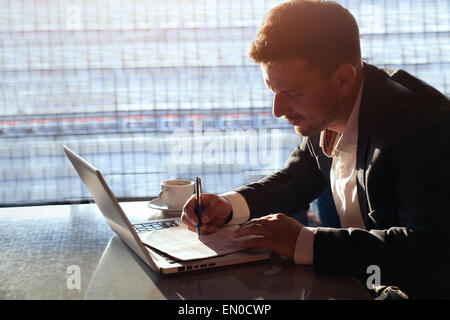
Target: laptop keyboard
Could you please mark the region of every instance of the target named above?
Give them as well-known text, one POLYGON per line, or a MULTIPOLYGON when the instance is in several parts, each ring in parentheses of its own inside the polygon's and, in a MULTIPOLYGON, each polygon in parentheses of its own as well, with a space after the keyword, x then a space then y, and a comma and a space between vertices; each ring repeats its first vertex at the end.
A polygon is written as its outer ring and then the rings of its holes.
POLYGON ((174 221, 168 221, 164 222, 151 222, 132 225, 137 233, 157 230, 178 226, 178 224, 174 221))

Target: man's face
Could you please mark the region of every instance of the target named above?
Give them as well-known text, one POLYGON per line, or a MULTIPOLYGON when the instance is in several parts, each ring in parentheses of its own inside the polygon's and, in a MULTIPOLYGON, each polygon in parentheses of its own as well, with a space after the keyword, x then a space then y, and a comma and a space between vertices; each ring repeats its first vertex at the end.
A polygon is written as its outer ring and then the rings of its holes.
POLYGON ((273 115, 278 118, 283 116, 294 128, 298 135, 305 136, 309 136, 320 133, 323 130, 332 126, 336 120, 339 112, 339 108, 337 96, 332 89, 331 78, 322 78, 320 72, 315 68, 309 68, 304 60, 284 60, 269 65, 265 64, 261 65, 266 86, 274 93, 273 108, 273 115))

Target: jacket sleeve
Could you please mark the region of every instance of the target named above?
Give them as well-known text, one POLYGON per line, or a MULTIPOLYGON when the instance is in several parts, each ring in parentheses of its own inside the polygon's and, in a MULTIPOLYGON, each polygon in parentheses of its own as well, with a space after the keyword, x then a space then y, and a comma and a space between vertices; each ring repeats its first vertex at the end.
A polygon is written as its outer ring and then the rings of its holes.
POLYGON ((300 210, 309 208, 309 204, 323 192, 328 182, 324 177, 318 166, 316 159, 311 152, 312 145, 308 138, 303 138, 302 144, 294 149, 287 161, 284 168, 254 183, 239 188, 235 190, 244 196, 250 209, 251 218, 258 217, 272 213, 283 213, 290 215, 298 213, 300 210))

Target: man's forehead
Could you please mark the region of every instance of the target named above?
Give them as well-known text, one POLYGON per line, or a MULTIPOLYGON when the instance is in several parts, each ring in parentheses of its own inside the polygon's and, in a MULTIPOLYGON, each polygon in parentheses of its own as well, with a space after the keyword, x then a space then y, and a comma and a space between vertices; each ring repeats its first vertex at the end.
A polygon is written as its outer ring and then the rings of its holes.
POLYGON ((269 88, 273 86, 277 86, 284 83, 288 83, 294 81, 301 81, 301 78, 306 77, 312 72, 312 69, 305 60, 297 59, 285 60, 268 63, 262 63, 261 67, 263 75, 263 79, 265 83, 269 88))
POLYGON ((263 63, 261 64, 261 68, 263 75, 263 79, 267 87, 271 88, 274 84, 278 82, 277 78, 284 73, 282 67, 280 67, 280 63, 278 62, 274 62, 270 63, 263 63))

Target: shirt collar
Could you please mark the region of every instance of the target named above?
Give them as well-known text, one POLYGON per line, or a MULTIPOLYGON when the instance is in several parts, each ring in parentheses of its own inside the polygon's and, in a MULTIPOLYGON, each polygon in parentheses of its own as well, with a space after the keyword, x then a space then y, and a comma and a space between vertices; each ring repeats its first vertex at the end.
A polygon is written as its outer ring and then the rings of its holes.
POLYGON ((364 79, 362 79, 357 98, 355 102, 348 120, 342 134, 326 129, 321 132, 320 141, 320 145, 325 155, 329 157, 336 157, 336 151, 348 153, 351 153, 355 151, 357 146, 358 128, 358 117, 362 94, 363 85, 364 79))

